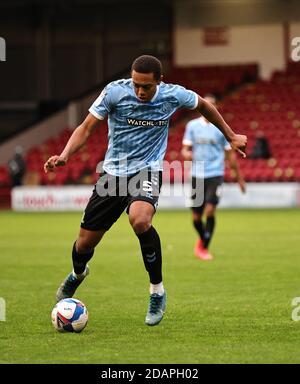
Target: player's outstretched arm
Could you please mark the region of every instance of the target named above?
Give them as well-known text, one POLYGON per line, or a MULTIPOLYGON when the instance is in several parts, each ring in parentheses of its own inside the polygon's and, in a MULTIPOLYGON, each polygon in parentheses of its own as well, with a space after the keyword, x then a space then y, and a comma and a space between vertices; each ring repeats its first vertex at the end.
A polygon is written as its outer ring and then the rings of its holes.
POLYGON ((236 134, 228 125, 223 118, 216 108, 209 102, 198 95, 198 105, 196 109, 199 112, 208 120, 218 128, 224 135, 227 140, 230 144, 232 148, 238 152, 244 157, 246 157, 245 151, 247 143, 247 136, 243 135, 236 134))
POLYGON ((67 163, 69 158, 81 148, 85 143, 95 127, 99 124, 99 120, 89 113, 85 120, 76 128, 67 143, 63 151, 60 155, 56 155, 52 156, 46 161, 44 165, 44 169, 45 173, 52 172, 54 171, 56 167, 63 166, 67 163))

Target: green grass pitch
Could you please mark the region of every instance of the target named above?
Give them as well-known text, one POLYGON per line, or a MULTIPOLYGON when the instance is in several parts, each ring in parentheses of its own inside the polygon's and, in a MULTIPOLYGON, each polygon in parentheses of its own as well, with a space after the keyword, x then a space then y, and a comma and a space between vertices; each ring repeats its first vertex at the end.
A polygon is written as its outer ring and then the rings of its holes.
POLYGON ((144 269, 138 242, 124 214, 103 239, 90 263, 91 274, 77 291, 75 297, 81 299, 87 305, 90 317, 86 329, 80 334, 60 334, 52 327, 50 316, 57 287, 71 269, 70 252, 78 231, 81 213, 20 213, 0 212, 0 258, 1 262, 0 295, 6 301, 6 321, 0 321, 0 363, 97 363, 101 364, 134 363, 300 363, 300 322, 292 321, 292 298, 300 296, 300 278, 299 237, 300 217, 298 210, 218 210, 216 232, 210 249, 216 258, 210 262, 200 261, 193 256, 193 247, 196 238, 189 211, 168 212, 159 210, 154 219, 154 224, 162 239, 164 282, 168 294, 167 309, 164 319, 159 326, 149 327, 143 324, 148 304, 148 277, 144 269))

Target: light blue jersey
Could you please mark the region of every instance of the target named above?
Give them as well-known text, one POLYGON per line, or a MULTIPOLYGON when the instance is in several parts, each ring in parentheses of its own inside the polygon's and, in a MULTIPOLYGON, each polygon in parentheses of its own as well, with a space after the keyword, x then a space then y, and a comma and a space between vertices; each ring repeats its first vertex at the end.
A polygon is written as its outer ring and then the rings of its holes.
POLYGON ((134 91, 132 79, 122 79, 108 84, 90 108, 89 111, 92 115, 101 120, 108 114, 108 147, 103 166, 104 170, 108 173, 117 176, 123 176, 133 174, 143 169, 148 167, 155 171, 162 170, 162 162, 166 152, 167 144, 169 121, 172 115, 177 109, 182 107, 192 109, 196 108, 198 101, 198 97, 196 93, 178 85, 161 83, 157 87, 157 91, 150 102, 142 102, 138 100, 134 91))
POLYGON ((192 120, 187 124, 183 140, 183 145, 188 145, 193 147, 193 153, 192 176, 200 178, 207 178, 219 176, 224 176, 224 161, 225 155, 224 150, 230 150, 231 147, 220 130, 216 126, 206 120, 202 117, 192 120), (203 164, 204 166, 204 176, 203 173, 203 164))

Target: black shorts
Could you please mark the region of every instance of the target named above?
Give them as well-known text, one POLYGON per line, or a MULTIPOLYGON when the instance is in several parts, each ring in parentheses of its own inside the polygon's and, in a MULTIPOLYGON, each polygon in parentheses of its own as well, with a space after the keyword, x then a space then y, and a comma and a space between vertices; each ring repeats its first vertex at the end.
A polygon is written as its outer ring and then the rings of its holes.
POLYGON ((160 191, 162 183, 162 171, 150 171, 147 169, 136 174, 125 177, 119 177, 104 173, 100 176, 94 188, 93 193, 85 209, 81 224, 82 228, 93 231, 104 230, 108 230, 118 219, 124 210, 127 208, 127 213, 132 202, 137 201, 145 201, 153 205, 156 211, 160 191))
POLYGON ((196 177, 192 177, 192 197, 191 195, 192 203, 192 209, 196 211, 202 212, 205 205, 206 204, 218 205, 220 197, 220 190, 223 183, 223 176, 214 177, 202 179, 197 179, 196 177), (198 205, 193 203, 197 199, 202 203, 198 205), (199 194, 203 195, 199 199, 199 194))

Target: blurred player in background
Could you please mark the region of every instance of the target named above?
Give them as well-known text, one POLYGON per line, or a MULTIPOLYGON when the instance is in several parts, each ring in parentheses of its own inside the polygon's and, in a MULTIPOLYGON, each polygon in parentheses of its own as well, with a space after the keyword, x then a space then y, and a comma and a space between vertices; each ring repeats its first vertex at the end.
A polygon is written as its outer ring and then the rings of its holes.
POLYGON ((13 157, 9 160, 8 164, 8 168, 12 183, 13 187, 17 186, 21 186, 23 183, 23 179, 26 172, 26 163, 23 156, 24 152, 22 146, 17 145, 15 149, 13 157))
MULTIPOLYGON (((195 256, 203 260, 210 260, 214 258, 208 250, 209 245, 213 235, 216 221, 216 208, 218 204, 220 195, 220 190, 223 182, 224 172, 224 161, 227 160, 230 167, 233 171, 242 192, 245 193, 246 189, 245 182, 237 161, 235 153, 224 136, 216 126, 208 121, 204 116, 192 120, 187 124, 183 140, 182 154, 185 160, 192 160, 192 194, 191 198, 195 201, 195 195, 201 193, 200 188, 203 192, 200 206, 193 202, 192 206, 193 224, 199 236, 194 249, 195 256)), ((208 95, 203 98, 211 104, 216 106, 216 98, 212 95, 208 95)))
POLYGON ((45 172, 54 171, 56 167, 64 166, 72 155, 81 148, 99 122, 108 115, 108 148, 106 153, 102 172, 85 210, 79 234, 72 250, 73 270, 67 277, 57 291, 57 300, 73 296, 77 288, 89 273, 88 262, 92 257, 96 246, 103 236, 118 219, 126 208, 129 216, 129 221, 140 243, 144 264, 150 278, 150 301, 145 321, 146 325, 156 325, 162 320, 166 305, 166 292, 163 285, 161 244, 159 236, 152 224, 152 219, 157 207, 159 190, 161 185, 162 162, 166 151, 169 121, 173 113, 181 107, 197 110, 221 130, 233 148, 245 156, 246 136, 235 134, 227 124, 214 106, 193 92, 178 85, 166 84, 162 82, 162 63, 154 56, 144 55, 137 58, 132 65, 131 78, 114 81, 108 84, 90 108, 88 116, 74 131, 61 154, 50 157, 44 165, 45 172), (140 180, 132 191, 129 185, 135 180, 140 180), (125 195, 119 191, 128 186, 128 190, 125 195))

